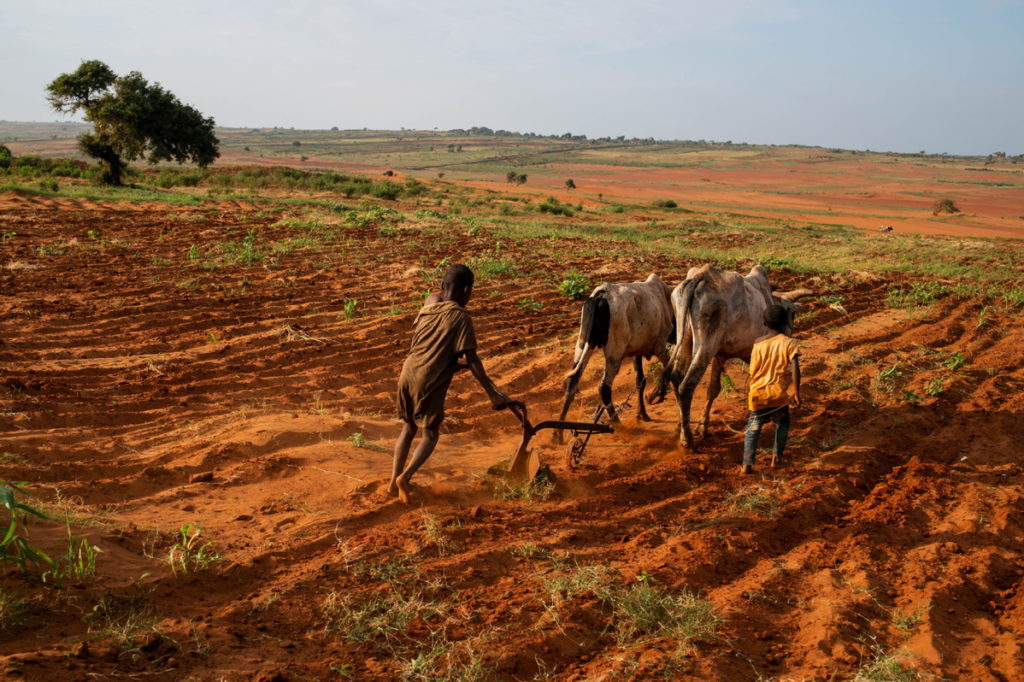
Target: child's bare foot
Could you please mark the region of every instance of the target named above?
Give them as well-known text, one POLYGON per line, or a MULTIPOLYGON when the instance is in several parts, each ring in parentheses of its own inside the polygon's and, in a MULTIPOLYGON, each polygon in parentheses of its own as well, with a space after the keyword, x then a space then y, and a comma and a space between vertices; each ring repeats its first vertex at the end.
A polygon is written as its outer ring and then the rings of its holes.
POLYGON ((749 475, 754 473, 754 468, 750 465, 741 465, 741 469, 740 473, 744 475, 749 475))
POLYGON ((396 483, 395 479, 392 479, 389 484, 386 490, 386 495, 389 497, 393 497, 397 494, 397 490, 396 483))
POLYGON ((403 477, 399 477, 396 481, 397 493, 401 502, 407 505, 410 504, 410 493, 409 489, 411 486, 403 477))
POLYGON ((778 456, 774 455, 773 454, 770 464, 770 468, 774 469, 775 468, 781 464, 781 462, 778 456))

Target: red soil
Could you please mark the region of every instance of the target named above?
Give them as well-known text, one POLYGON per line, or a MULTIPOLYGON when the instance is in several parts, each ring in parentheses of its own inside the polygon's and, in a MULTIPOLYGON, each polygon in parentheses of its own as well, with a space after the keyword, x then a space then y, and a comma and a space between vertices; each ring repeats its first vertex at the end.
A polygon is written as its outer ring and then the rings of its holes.
MULTIPOLYGON (((1014 392, 1024 386, 1024 333, 1014 319, 993 311, 979 328, 977 303, 946 303, 913 315, 884 308, 884 285, 854 278, 780 284, 831 287, 845 298, 846 314, 812 300, 797 337, 804 343, 805 406, 795 412, 791 462, 752 479, 737 475, 744 411, 742 371, 728 368, 740 391, 720 398, 703 453, 683 456, 674 446, 672 402, 652 408, 652 424, 635 424, 631 409, 616 434, 593 439, 581 471, 566 471, 559 451, 539 436, 536 445, 557 476, 556 493, 546 502, 497 501, 483 472, 512 453, 520 435, 510 414, 492 412, 469 376, 453 383, 446 433, 421 475, 413 509, 383 497, 390 454, 354 446, 353 433, 388 450, 397 432, 391 392, 410 336, 411 302, 424 287, 408 245, 420 236, 417 226, 402 226, 397 237, 357 228, 328 269, 315 269, 309 256, 284 255, 278 269, 228 267, 208 273, 185 263, 187 249, 259 226, 271 240, 285 235, 271 217, 231 203, 186 209, 59 203, 8 198, 0 215, 0 231, 17 233, 0 245, 0 405, 0 479, 30 481, 45 500, 59 494, 82 513, 104 517, 100 528, 75 528, 103 549, 96 582, 62 588, 32 586, 14 572, 0 578, 0 588, 26 596, 47 591, 0 640, 0 664, 29 680, 160 674, 189 679, 325 679, 341 670, 357 679, 395 679, 403 664, 382 653, 383 634, 362 645, 325 632, 321 604, 332 589, 361 601, 391 589, 366 567, 408 565, 446 606, 443 614, 415 619, 402 636, 427 643, 431 629, 475 646, 494 679, 596 679, 656 677, 675 645, 663 637, 617 642, 610 609, 589 593, 552 606, 542 581, 566 569, 545 559, 518 556, 510 550, 529 543, 586 564, 608 564, 628 582, 644 570, 665 589, 692 589, 708 597, 723 620, 716 636, 696 641, 674 679, 848 678, 881 651, 902 651, 904 663, 949 679, 1024 679, 1024 559, 1020 444, 1024 431, 1014 392), (87 627, 104 592, 147 599, 160 633, 123 649, 87 627), (198 521, 225 559, 204 572, 174 576, 164 560, 177 528, 198 521), (776 492, 780 507, 775 517, 737 509, 733 495, 754 483, 776 492), (453 547, 444 552, 424 533, 425 513, 448 525, 453 547), (898 363, 902 373, 889 392, 873 390, 880 370, 898 363), (39 246, 73 239, 63 256, 41 253, 39 246), (361 316, 345 319, 342 300, 359 299, 361 316), (942 366, 954 352, 967 358, 961 369, 942 366), (917 407, 898 398, 906 389, 923 398, 917 407), (938 379, 942 394, 931 398, 925 388, 938 379)), ((544 284, 483 280, 471 304, 486 365, 494 378, 539 418, 555 414, 579 310, 544 284), (524 297, 544 304, 535 313, 515 306, 524 297)), ((657 271, 674 283, 691 263, 579 259, 570 266, 615 281, 657 271)), ((465 258, 491 247, 483 236, 421 247, 427 262, 465 258)), ((64 528, 35 522, 31 538, 55 554, 64 550, 64 528)), ((594 403, 601 362, 594 360, 573 417, 584 418, 594 403)), ((623 371, 615 389, 619 400, 630 392, 631 372, 623 371)), ((430 646, 409 644, 407 661, 430 646)))

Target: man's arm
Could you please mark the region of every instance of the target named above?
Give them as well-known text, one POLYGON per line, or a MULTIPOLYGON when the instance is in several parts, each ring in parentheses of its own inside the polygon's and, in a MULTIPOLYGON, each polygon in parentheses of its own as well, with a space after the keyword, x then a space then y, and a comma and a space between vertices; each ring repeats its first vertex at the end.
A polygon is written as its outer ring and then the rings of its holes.
POLYGON ((791 375, 794 388, 794 404, 799 407, 801 404, 801 396, 800 392, 801 388, 801 374, 799 362, 799 354, 791 360, 791 375))
POLYGON ((515 401, 511 399, 498 389, 494 383, 487 375, 480 359, 475 349, 466 350, 463 356, 468 367, 487 394, 492 403, 493 409, 503 409, 513 405, 523 405, 519 401, 515 401))

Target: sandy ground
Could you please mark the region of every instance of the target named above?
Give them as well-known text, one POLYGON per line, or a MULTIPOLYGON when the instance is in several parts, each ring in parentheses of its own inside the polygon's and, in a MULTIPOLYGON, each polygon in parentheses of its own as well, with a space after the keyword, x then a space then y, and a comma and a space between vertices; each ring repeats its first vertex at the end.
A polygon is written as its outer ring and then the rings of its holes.
MULTIPOLYGON (((845 313, 813 299, 798 324, 804 357, 805 406, 795 412, 791 457, 781 469, 738 476, 745 382, 740 366, 727 368, 737 388, 720 399, 700 454, 684 455, 674 445, 674 404, 652 407, 653 423, 637 424, 630 408, 616 434, 593 438, 581 469, 567 470, 561 450, 539 435, 536 444, 558 481, 547 501, 501 501, 486 470, 512 453, 521 436, 511 415, 492 412, 470 376, 455 379, 441 446, 421 474, 412 509, 383 495, 394 436, 393 388, 409 338, 414 302, 425 286, 407 245, 418 237, 414 226, 393 237, 354 227, 328 268, 301 254, 283 256, 279 267, 200 270, 185 261, 187 249, 259 226, 272 238, 284 236, 273 216, 228 202, 189 210, 8 198, 0 212, 1 230, 17 234, 0 244, 0 478, 27 481, 43 500, 91 522, 74 529, 102 548, 95 580, 61 587, 31 585, 11 569, 0 587, 27 600, 26 609, 0 639, 0 667, 26 679, 160 678, 177 679, 397 679, 438 634, 475 652, 490 679, 850 679, 873 661, 895 653, 903 664, 946 679, 1024 680, 1024 612, 1020 442, 1024 429, 1015 395, 1024 384, 1024 335, 1016 319, 979 305, 965 300, 907 312, 884 307, 884 283, 853 278, 779 283, 825 288, 844 298, 845 313), (664 635, 620 640, 611 607, 589 591, 554 602, 545 582, 577 565, 607 565, 627 585, 640 576, 670 590, 690 589, 710 600, 723 622, 679 658, 664 635), (363 643, 325 631, 325 606, 333 593, 363 604, 400 588, 427 584, 440 612, 420 613, 393 642, 382 631, 363 643), (165 558, 179 527, 198 522, 223 558, 204 571, 173 575, 165 558), (120 643, 96 616, 104 599, 138 600, 149 619, 120 643), (343 315, 345 299, 360 300, 357 317, 343 315), (768 507, 741 505, 755 494, 769 500, 768 507), (880 370, 900 368, 890 383, 879 382, 880 370), (65 243, 60 256, 38 247, 65 243), (445 542, 426 530, 439 523, 445 542)), ((471 307, 489 373, 538 418, 555 415, 580 308, 545 285, 497 280, 481 280, 471 307), (543 305, 539 311, 515 306, 523 297, 543 305)), ((689 264, 580 258, 569 265, 614 281, 658 271, 674 285, 689 264)), ((484 246, 461 236, 448 246, 420 245, 427 259, 466 258, 484 246)), ((594 405, 601 361, 594 359, 571 417, 585 419, 594 405)), ((56 555, 66 546, 63 526, 34 522, 31 538, 56 555)), ((616 385, 616 401, 631 394, 632 372, 623 370, 616 385)))

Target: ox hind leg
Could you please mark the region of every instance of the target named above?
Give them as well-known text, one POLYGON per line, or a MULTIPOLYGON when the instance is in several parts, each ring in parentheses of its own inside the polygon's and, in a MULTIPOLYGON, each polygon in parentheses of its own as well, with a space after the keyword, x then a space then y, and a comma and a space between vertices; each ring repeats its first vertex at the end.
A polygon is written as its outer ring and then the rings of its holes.
MULTIPOLYGON (((559 415, 559 421, 565 420, 566 416, 578 389, 580 379, 594 351, 589 344, 578 350, 574 359, 573 368, 567 376, 565 382, 565 389, 563 401, 559 415)), ((559 444, 563 443, 563 433, 561 429, 556 429, 552 436, 552 443, 559 444)))
POLYGON ((644 392, 647 382, 643 370, 643 362, 641 356, 635 356, 633 360, 634 368, 636 376, 635 378, 636 392, 638 399, 638 421, 652 421, 645 408, 644 397, 644 392))
POLYGON ((721 391, 721 378, 723 371, 723 364, 720 358, 716 356, 711 363, 711 370, 707 394, 707 401, 703 413, 701 421, 698 426, 697 432, 702 438, 708 436, 710 421, 710 415, 713 403, 721 391))
POLYGON ((664 399, 667 392, 668 385, 672 374, 669 367, 670 357, 667 347, 662 347, 656 354, 662 368, 656 385, 648 395, 647 400, 649 404, 653 405, 661 403, 664 399))
MULTIPOLYGON (((693 394, 713 358, 712 353, 708 351, 708 347, 716 347, 709 342, 696 349, 683 379, 679 382, 676 392, 680 415, 681 435, 680 444, 687 450, 691 452, 697 452, 690 420, 693 394)), ((711 342, 717 339, 710 339, 711 342)))
POLYGON ((619 371, 622 362, 622 358, 614 358, 606 356, 605 372, 602 378, 599 390, 601 401, 608 415, 610 422, 617 423, 619 419, 612 400, 612 384, 619 371))

